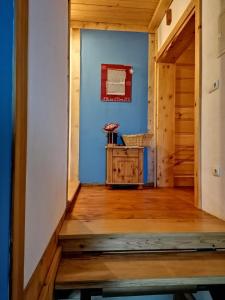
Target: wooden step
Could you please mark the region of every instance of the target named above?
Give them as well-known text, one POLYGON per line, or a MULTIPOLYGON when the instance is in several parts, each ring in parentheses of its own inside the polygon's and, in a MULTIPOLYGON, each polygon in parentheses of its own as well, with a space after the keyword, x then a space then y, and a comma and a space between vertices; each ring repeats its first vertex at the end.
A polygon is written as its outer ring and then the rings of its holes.
POLYGON ((55 285, 55 289, 101 289, 103 290, 121 288, 150 287, 154 288, 167 286, 197 286, 208 285, 225 284, 225 253, 216 251, 206 252, 169 253, 121 254, 113 254, 94 256, 83 256, 71 259, 63 259, 60 264, 56 278, 55 285))
POLYGON ((172 250, 177 249, 181 250, 192 249, 225 249, 225 223, 213 217, 204 221, 184 221, 177 219, 168 220, 158 219, 153 220, 147 219, 119 219, 115 220, 107 219, 91 220, 87 221, 83 220, 65 220, 59 236, 59 241, 63 248, 63 252, 110 251, 129 251, 172 250))

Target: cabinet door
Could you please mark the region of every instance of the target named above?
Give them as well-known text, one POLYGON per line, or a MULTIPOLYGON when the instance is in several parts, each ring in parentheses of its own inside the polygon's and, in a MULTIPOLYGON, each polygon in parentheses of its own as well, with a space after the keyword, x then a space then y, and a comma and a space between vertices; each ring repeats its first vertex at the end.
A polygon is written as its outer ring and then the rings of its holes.
POLYGON ((139 179, 138 172, 138 166, 139 168, 138 162, 138 158, 134 157, 114 157, 113 160, 113 182, 116 183, 123 183, 125 184, 138 183, 139 179))

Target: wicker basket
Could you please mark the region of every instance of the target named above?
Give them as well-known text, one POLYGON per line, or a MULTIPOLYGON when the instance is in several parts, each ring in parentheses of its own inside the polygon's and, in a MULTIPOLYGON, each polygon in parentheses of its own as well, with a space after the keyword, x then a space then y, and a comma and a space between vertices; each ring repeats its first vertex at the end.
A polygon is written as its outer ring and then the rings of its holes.
POLYGON ((153 137, 153 134, 147 133, 146 134, 142 134, 128 135, 124 135, 122 136, 126 146, 135 146, 150 147, 151 138, 153 137))

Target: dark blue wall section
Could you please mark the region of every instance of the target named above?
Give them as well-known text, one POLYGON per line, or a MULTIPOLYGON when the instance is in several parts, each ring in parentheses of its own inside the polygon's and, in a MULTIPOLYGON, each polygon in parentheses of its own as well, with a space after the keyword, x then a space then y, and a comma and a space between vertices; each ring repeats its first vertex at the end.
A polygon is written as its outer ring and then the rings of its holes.
MULTIPOLYGON (((148 65, 148 34, 144 33, 138 33, 124 32, 83 30, 81 33, 81 91, 80 124, 80 181, 83 183, 104 183, 105 179, 105 150, 106 138, 102 131, 103 125, 108 122, 116 122, 120 123, 120 133, 127 134, 142 133, 147 131, 148 65), (108 103, 100 101, 100 78, 101 64, 115 64, 132 65, 134 70, 132 85, 132 103, 108 103)), ((147 172, 147 162, 145 158, 145 175, 147 172)))
POLYGON ((8 299, 9 281, 9 261, 10 257, 9 252, 10 228, 10 216, 11 194, 11 157, 12 135, 12 99, 13 95, 12 91, 13 65, 13 15, 14 14, 13 7, 13 0, 0 0, 0 142, 1 140, 0 149, 0 298, 4 300, 8 299))

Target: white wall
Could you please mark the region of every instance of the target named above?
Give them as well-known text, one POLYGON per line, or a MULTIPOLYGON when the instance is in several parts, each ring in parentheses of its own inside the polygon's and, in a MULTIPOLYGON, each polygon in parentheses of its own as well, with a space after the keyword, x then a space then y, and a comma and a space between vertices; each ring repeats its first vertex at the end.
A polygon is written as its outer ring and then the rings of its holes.
POLYGON ((67 154, 67 105, 68 99, 67 76, 68 14, 68 0, 29 0, 29 70, 28 93, 28 119, 27 174, 26 207, 25 256, 25 287, 38 263, 66 207, 67 154))
POLYGON ((172 10, 172 21, 170 25, 166 25, 166 19, 165 15, 158 29, 158 49, 160 49, 163 44, 168 36, 174 28, 176 24, 180 18, 191 1, 192 0, 173 0, 173 1, 170 6, 170 7, 172 10))
POLYGON ((225 0, 203 0, 202 29, 202 45, 203 49, 202 56, 202 202, 204 210, 221 218, 225 219, 225 55, 218 59, 218 17, 225 8, 225 0), (220 80, 220 88, 214 92, 210 94, 209 89, 215 80, 220 80), (221 177, 214 177, 212 174, 212 168, 219 167, 221 168, 221 177))

